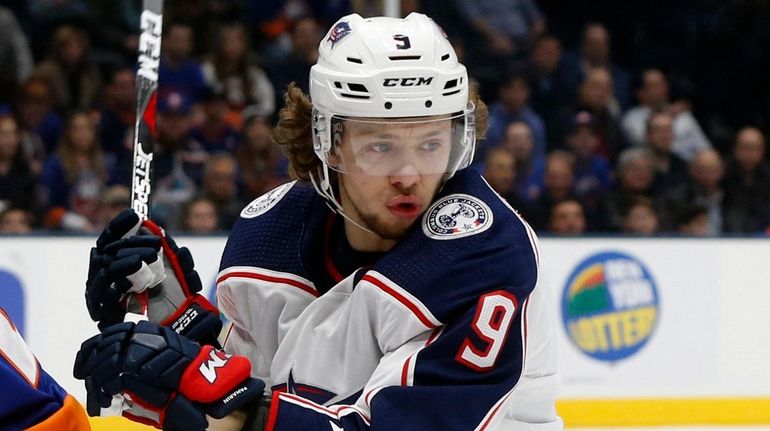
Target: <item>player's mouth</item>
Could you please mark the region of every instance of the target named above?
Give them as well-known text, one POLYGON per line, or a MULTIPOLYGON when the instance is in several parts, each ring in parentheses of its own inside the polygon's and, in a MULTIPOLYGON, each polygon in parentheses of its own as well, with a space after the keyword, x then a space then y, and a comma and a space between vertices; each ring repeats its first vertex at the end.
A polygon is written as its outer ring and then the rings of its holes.
POLYGON ((413 219, 419 216, 422 211, 422 205, 419 199, 413 196, 401 195, 389 200, 386 206, 391 213, 397 217, 405 219, 413 219))

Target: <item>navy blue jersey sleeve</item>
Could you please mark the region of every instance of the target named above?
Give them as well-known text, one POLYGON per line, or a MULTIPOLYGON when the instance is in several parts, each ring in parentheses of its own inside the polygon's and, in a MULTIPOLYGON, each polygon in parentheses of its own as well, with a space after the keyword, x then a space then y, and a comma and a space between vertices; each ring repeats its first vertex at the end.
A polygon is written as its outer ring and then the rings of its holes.
POLYGON ((295 429, 363 431, 368 430, 392 430, 415 431, 419 430, 454 431, 478 429, 495 429, 504 418, 507 410, 505 406, 522 372, 526 337, 526 302, 520 305, 509 290, 500 289, 488 293, 479 298, 476 304, 452 322, 436 330, 427 337, 414 340, 383 358, 360 397, 355 403, 324 406, 294 394, 279 393, 274 396, 267 430, 284 431, 295 429))
POLYGON ((0 379, 2 383, 0 387, 0 423, 8 426, 12 429, 24 429, 40 422, 52 415, 62 408, 67 393, 55 383, 48 374, 38 368, 36 376, 37 380, 33 382, 29 381, 22 371, 17 368, 10 358, 3 354, 0 358, 0 379))
POLYGON ((512 292, 520 303, 530 294, 536 284, 539 259, 535 235, 531 228, 494 192, 478 174, 466 169, 450 180, 420 221, 413 226, 408 236, 374 266, 376 270, 406 290, 424 304, 440 322, 451 321, 475 302, 479 296, 489 291, 505 288, 512 292))
POLYGON ((229 236, 220 264, 220 271, 230 267, 239 266, 257 267, 281 272, 304 275, 298 255, 304 233, 310 228, 307 218, 308 207, 315 204, 314 190, 306 184, 292 182, 280 186, 253 201, 243 209, 229 236))
POLYGON ((49 375, 41 367, 5 313, 0 308, 0 383, 0 430, 21 430, 34 427, 35 430, 45 431, 49 430, 78 431, 90 429, 83 408, 49 375))

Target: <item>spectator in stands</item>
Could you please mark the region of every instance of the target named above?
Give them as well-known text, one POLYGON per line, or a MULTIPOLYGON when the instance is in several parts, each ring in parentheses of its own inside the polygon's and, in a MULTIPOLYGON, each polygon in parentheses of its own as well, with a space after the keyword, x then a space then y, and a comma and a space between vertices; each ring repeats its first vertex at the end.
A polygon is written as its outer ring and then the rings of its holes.
POLYGON ((209 200, 215 205, 220 229, 223 230, 230 230, 238 218, 244 203, 239 200, 237 186, 238 179, 237 162, 233 156, 227 153, 218 153, 211 156, 206 165, 203 180, 201 195, 209 200))
POLYGON ((654 157, 655 175, 655 188, 660 191, 675 189, 683 186, 688 181, 688 164, 672 151, 674 134, 673 127, 673 117, 666 112, 655 112, 650 115, 647 122, 645 140, 646 145, 654 157))
POLYGON ((188 99, 191 104, 195 104, 201 100, 208 89, 200 63, 191 56, 194 48, 193 39, 193 31, 190 25, 180 22, 173 22, 164 26, 164 32, 162 40, 161 58, 159 70, 159 97, 166 97, 173 93, 177 93, 188 99))
POLYGON ((9 103, 11 97, 15 92, 16 88, 22 85, 28 78, 32 72, 34 66, 32 54, 28 38, 20 26, 13 12, 5 7, 0 6, 0 47, 0 103, 9 103))
POLYGON ((627 234, 647 236, 653 235, 657 233, 659 228, 659 221, 655 206, 652 200, 644 196, 640 196, 632 201, 625 215, 622 228, 622 232, 627 234))
POLYGON ((229 105, 226 96, 220 92, 211 91, 203 98, 203 105, 205 116, 205 121, 191 130, 191 134, 192 138, 202 145, 204 150, 209 153, 223 151, 234 152, 239 145, 241 140, 241 136, 228 119, 229 112, 229 105))
POLYGON ((311 17, 304 17, 297 20, 292 24, 291 33, 292 51, 288 57, 272 61, 268 68, 268 73, 277 96, 276 106, 280 106, 282 102, 280 98, 290 82, 295 82, 305 92, 309 92, 309 73, 311 66, 316 63, 318 56, 318 42, 323 35, 319 26, 315 19, 311 17))
POLYGON ((106 1, 90 0, 89 5, 91 9, 91 25, 94 49, 98 54, 109 62, 122 63, 129 61, 135 61, 139 45, 139 34, 136 30, 140 28, 141 7, 136 0, 114 0, 106 1))
MULTIPOLYGON (((201 57, 206 49, 208 44, 213 38, 211 31, 214 23, 228 22, 236 19, 241 20, 243 17, 241 12, 245 2, 255 1, 264 8, 265 2, 274 0, 229 0, 225 1, 217 0, 178 0, 166 2, 166 16, 170 17, 169 21, 186 23, 192 30, 193 40, 193 56, 197 58, 201 57)), ((295 1, 288 2, 284 0, 277 0, 286 3, 295 3, 295 1)))
POLYGON ((763 133, 757 127, 743 127, 736 136, 732 157, 727 164, 724 182, 725 199, 724 204, 724 231, 729 232, 752 233, 763 231, 770 223, 770 166, 765 158, 766 145, 763 133))
POLYGON ((642 196, 654 202, 659 199, 654 192, 654 159, 649 150, 642 148, 630 148, 623 151, 618 158, 617 171, 617 176, 605 198, 605 213, 607 218, 608 228, 614 231, 621 231, 624 224, 624 220, 634 202, 642 196))
POLYGON ((217 212, 214 204, 210 199, 203 197, 199 197, 192 200, 185 205, 182 214, 183 219, 180 225, 181 232, 196 234, 209 234, 220 230, 217 212))
POLYGON ((546 125, 547 141, 547 151, 561 144, 562 132, 557 126, 560 114, 572 105, 576 97, 575 89, 579 86, 579 77, 571 76, 562 61, 562 44, 556 36, 549 34, 543 34, 535 43, 528 59, 519 65, 529 82, 530 94, 530 105, 543 119, 546 125))
POLYGON ((53 101, 53 105, 60 114, 64 115, 75 110, 87 110, 93 108, 101 90, 100 75, 98 69, 89 57, 89 39, 87 33, 80 28, 70 25, 63 25, 55 31, 48 56, 39 64, 35 73, 44 78, 49 84, 53 101))
POLYGON ((192 101, 183 93, 173 92, 159 99, 157 110, 158 116, 158 139, 153 169, 157 178, 165 178, 173 168, 174 159, 178 159, 185 175, 194 181, 196 185, 200 184, 203 174, 203 169, 208 159, 208 154, 201 143, 193 139, 191 135, 192 125, 192 101))
POLYGON ((17 103, 16 109, 21 128, 22 144, 26 156, 29 161, 34 172, 38 173, 42 172, 42 165, 46 155, 54 152, 57 146, 63 126, 62 118, 53 110, 53 102, 49 84, 43 77, 33 75, 27 81, 22 88, 20 97, 17 103))
POLYGON ((709 219, 709 211, 707 207, 697 204, 689 203, 682 206, 677 212, 677 229, 679 233, 688 236, 712 236, 709 219))
POLYGON ((181 207, 196 195, 203 175, 203 170, 209 156, 200 143, 191 138, 191 102, 184 93, 174 92, 158 99, 158 139, 153 160, 153 168, 157 186, 154 192, 152 211, 154 218, 162 225, 174 231, 180 218, 181 207))
POLYGON ((19 208, 10 207, 0 211, 0 234, 11 234, 22 235, 30 233, 32 230, 32 222, 33 218, 30 212, 24 210, 19 208))
POLYGON ((512 198, 514 181, 516 176, 515 165, 515 159, 513 153, 506 148, 499 147, 490 149, 487 153, 485 158, 483 176, 492 188, 502 197, 510 203, 512 198))
POLYGON ((571 128, 566 137, 566 147, 575 156, 574 173, 575 178, 574 189, 575 195, 582 205, 590 226, 590 230, 596 230, 604 226, 603 199, 610 187, 611 166, 606 158, 598 153, 599 137, 595 134, 593 117, 588 111, 582 111, 577 113, 573 120, 571 128))
POLYGON ((24 235, 32 232, 33 226, 33 217, 30 212, 17 208, 10 207, 2 210, 0 210, 0 234, 11 235, 24 235))
POLYGON ((475 42, 471 48, 478 59, 472 63, 482 66, 495 64, 484 69, 497 74, 486 77, 475 76, 484 83, 498 83, 500 74, 505 69, 498 67, 502 64, 510 63, 519 55, 528 51, 533 41, 544 31, 546 26, 545 19, 534 0, 480 0, 472 1, 454 0, 454 6, 458 9, 459 14, 473 31, 467 39, 475 42))
POLYGON ((559 121, 558 125, 560 140, 555 144, 561 146, 566 142, 566 136, 571 130, 575 116, 582 111, 590 113, 593 119, 593 129, 598 139, 597 153, 613 162, 625 145, 620 128, 620 111, 612 92, 612 79, 607 68, 599 67, 590 70, 586 75, 585 79, 579 86, 576 102, 572 107, 564 110, 559 116, 559 121))
POLYGON ((95 229, 97 231, 105 228, 109 221, 113 219, 123 210, 131 206, 131 190, 125 185, 116 184, 109 187, 104 190, 101 196, 99 204, 99 214, 95 229))
POLYGON ((0 114, 0 210, 13 207, 32 212, 39 210, 39 194, 38 179, 24 156, 21 144, 21 138, 17 123, 14 117, 8 114, 0 114))
POLYGON ((511 123, 507 126, 501 147, 506 149, 512 153, 515 159, 515 167, 516 177, 514 183, 513 191, 519 200, 526 203, 532 202, 539 196, 543 187, 543 178, 545 167, 545 157, 539 157, 533 153, 534 144, 531 130, 527 124, 519 121, 511 123))
POLYGON ((613 84, 614 95, 621 109, 627 109, 630 104, 630 77, 626 71, 612 62, 610 54, 610 33, 603 24, 596 22, 590 22, 584 27, 578 52, 565 53, 564 59, 567 70, 582 81, 587 73, 593 68, 602 67, 607 68, 611 75, 613 84))
POLYGON ((92 231, 98 222, 99 201, 108 177, 108 171, 99 142, 94 117, 85 112, 77 111, 68 118, 57 152, 46 159, 42 179, 47 198, 47 207, 46 224, 49 228, 80 231, 92 231))
POLYGON ((554 206, 559 202, 569 199, 574 199, 574 156, 567 152, 560 150, 555 150, 548 154, 546 162, 544 176, 544 187, 540 195, 533 203, 531 211, 529 214, 524 213, 525 217, 532 225, 537 230, 546 229, 554 206))
POLYGON ((651 68, 642 72, 635 88, 639 105, 627 111, 622 120, 622 128, 628 142, 633 145, 643 145, 647 122, 652 112, 668 112, 673 118, 674 141, 672 147, 673 152, 689 163, 700 150, 711 148, 711 144, 701 129, 695 118, 689 109, 687 103, 670 103, 668 82, 662 70, 651 68))
POLYGON ((549 219, 549 226, 548 231, 554 234, 569 236, 579 235, 585 233, 587 224, 585 215, 581 203, 574 199, 567 199, 556 203, 553 207, 549 219))
POLYGON ((477 155, 481 161, 487 149, 499 145, 504 138, 507 126, 512 123, 518 121, 526 123, 529 127, 534 145, 532 151, 535 158, 544 158, 546 151, 546 131, 542 118, 528 105, 529 95, 529 84, 523 75, 513 73, 500 88, 498 101, 492 104, 489 110, 489 127, 486 133, 486 140, 481 141, 482 145, 477 155))
POLYGON ((100 112, 99 127, 99 137, 106 156, 113 167, 110 177, 111 183, 130 184, 132 178, 133 138, 136 112, 135 75, 133 69, 123 66, 119 66, 112 70, 104 94, 104 98, 100 112))
POLYGON ((249 202, 288 180, 286 157, 278 151, 278 147, 272 142, 270 125, 266 118, 256 115, 252 115, 247 111, 245 115, 244 135, 242 144, 235 152, 242 183, 240 198, 242 202, 249 202))
POLYGON ((698 152, 690 165, 690 174, 694 182, 693 197, 695 202, 703 205, 708 209, 709 231, 710 235, 717 235, 721 233, 723 225, 722 202, 724 198, 724 192, 722 188, 721 183, 724 173, 724 165, 721 157, 717 151, 710 149, 698 152))
POLYGON ((29 5, 28 8, 33 20, 33 25, 45 28, 63 22, 86 22, 91 14, 90 1, 86 0, 28 0, 29 5))
POLYGON ((718 152, 712 149, 708 149, 698 152, 689 165, 689 173, 691 181, 682 188, 670 191, 666 196, 667 204, 673 208, 679 208, 677 212, 683 212, 682 207, 694 205, 705 208, 707 212, 708 230, 708 235, 718 235, 722 233, 724 223, 722 207, 724 198, 724 193, 721 183, 724 173, 724 167, 722 159, 718 152))
MULTIPOLYGON (((275 112, 275 92, 265 72, 260 68, 252 57, 246 30, 241 23, 230 23, 221 26, 217 29, 212 47, 202 63, 203 73, 209 87, 216 93, 224 95, 232 111, 240 113, 247 105, 257 115, 269 117, 275 112)), ((239 127, 241 122, 235 122, 234 126, 239 127)))

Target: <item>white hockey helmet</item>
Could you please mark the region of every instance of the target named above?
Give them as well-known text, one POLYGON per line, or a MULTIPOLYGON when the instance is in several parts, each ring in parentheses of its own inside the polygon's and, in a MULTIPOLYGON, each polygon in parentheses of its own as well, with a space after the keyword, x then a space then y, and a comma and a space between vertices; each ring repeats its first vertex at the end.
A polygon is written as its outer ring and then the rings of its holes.
MULTIPOLYGON (((447 179, 458 170, 467 167, 472 160, 475 143, 474 105, 468 101, 468 78, 466 68, 460 63, 443 30, 431 19, 423 14, 412 13, 405 18, 374 17, 366 19, 356 14, 346 16, 337 21, 321 41, 319 49, 319 59, 310 72, 310 94, 313 107, 312 125, 314 150, 323 163, 320 187, 328 198, 333 196, 329 183, 329 168, 345 173, 347 168, 340 165, 334 155, 335 133, 340 130, 341 123, 367 129, 385 130, 399 124, 416 124, 451 120, 451 136, 448 143, 448 158, 432 166, 433 171, 424 173, 443 173, 447 179)), ((370 158, 355 161, 358 168, 363 167, 374 175, 387 175, 393 160, 370 158)))

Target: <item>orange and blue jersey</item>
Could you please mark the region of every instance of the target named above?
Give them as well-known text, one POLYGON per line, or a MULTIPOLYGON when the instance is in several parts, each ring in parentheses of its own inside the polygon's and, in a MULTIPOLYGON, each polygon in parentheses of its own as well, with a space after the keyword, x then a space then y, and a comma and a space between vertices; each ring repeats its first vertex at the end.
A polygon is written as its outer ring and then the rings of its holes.
POLYGON ((0 430, 61 431, 77 431, 90 430, 90 425, 81 405, 70 395, 48 374, 41 368, 38 362, 5 312, 0 307, 0 430))

